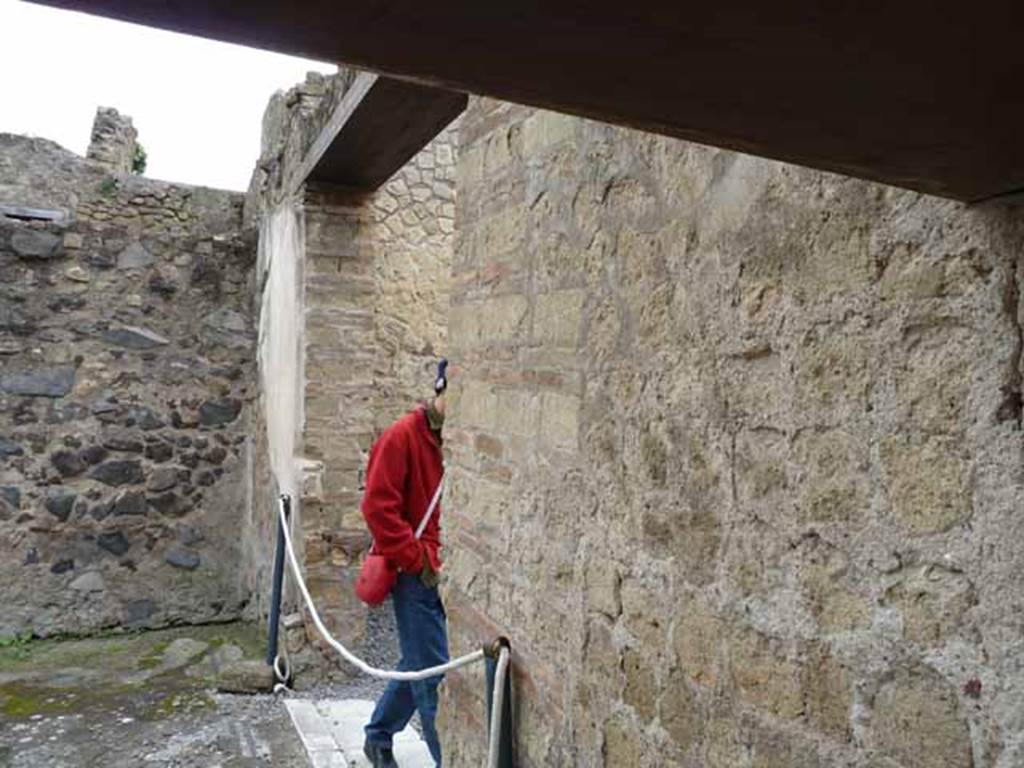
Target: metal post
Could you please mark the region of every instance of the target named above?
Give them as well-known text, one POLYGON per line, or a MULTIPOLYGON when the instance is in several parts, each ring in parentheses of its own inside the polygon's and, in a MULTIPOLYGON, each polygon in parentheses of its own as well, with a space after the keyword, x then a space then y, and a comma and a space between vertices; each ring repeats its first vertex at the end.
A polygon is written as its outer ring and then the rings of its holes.
MULTIPOLYGON (((267 659, 267 664, 273 667, 278 651, 279 622, 282 594, 282 587, 284 571, 285 543, 283 525, 280 519, 280 515, 276 515, 277 521, 277 537, 273 575, 268 634, 267 659)), ((291 511, 291 496, 282 493, 280 500, 284 513, 285 520, 289 520, 291 511)))
MULTIPOLYGON (((513 703, 511 681, 512 676, 510 668, 504 678, 503 703, 500 714, 500 732, 498 750, 498 768, 514 768, 513 748, 512 713, 513 703)), ((510 643, 507 638, 501 637, 487 649, 485 662, 486 678, 486 695, 488 732, 491 732, 490 727, 493 715, 492 706, 496 673, 500 647, 510 648, 510 643)))

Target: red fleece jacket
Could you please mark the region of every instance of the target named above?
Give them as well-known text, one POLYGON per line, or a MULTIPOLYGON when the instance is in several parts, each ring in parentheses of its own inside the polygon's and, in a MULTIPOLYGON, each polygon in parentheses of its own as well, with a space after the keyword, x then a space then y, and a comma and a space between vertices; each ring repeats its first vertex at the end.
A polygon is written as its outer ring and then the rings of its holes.
POLYGON ((422 553, 426 551, 433 569, 440 570, 440 502, 435 510, 419 541, 415 540, 415 530, 425 514, 443 474, 442 454, 440 446, 429 426, 425 408, 421 406, 392 424, 373 445, 368 462, 366 486, 361 509, 373 538, 375 550, 391 559, 401 570, 416 574, 422 569, 422 553))

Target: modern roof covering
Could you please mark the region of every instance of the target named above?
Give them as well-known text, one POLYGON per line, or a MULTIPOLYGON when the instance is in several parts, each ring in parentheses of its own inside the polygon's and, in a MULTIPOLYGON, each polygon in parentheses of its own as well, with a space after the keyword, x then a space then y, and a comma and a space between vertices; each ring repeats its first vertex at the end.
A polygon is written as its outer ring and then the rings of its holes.
POLYGON ((248 45, 345 63, 421 83, 553 109, 954 198, 975 201, 1024 190, 1024 143, 1019 138, 1024 109, 1024 59, 1017 54, 1024 7, 1018 0, 947 4, 910 0, 864 0, 860 2, 709 0, 694 2, 523 0, 502 2, 477 0, 289 0, 42 0, 49 4, 248 45))

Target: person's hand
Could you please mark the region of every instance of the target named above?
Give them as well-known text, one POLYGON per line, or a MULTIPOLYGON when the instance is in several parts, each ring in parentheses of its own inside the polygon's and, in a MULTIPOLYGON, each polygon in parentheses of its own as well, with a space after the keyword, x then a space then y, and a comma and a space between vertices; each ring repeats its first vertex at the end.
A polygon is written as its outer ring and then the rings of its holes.
POLYGON ((434 570, 425 549, 422 556, 422 567, 419 576, 421 581, 426 587, 431 588, 437 587, 440 581, 440 574, 434 570))

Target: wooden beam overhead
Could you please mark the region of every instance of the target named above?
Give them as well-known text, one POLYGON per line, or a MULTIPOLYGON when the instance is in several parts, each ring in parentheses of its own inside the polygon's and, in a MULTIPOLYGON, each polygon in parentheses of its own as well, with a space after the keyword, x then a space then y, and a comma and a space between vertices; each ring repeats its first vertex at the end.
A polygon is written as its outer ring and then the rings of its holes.
POLYGON ((945 5, 920 0, 847 2, 736 0, 690 3, 524 0, 516 3, 473 0, 352 0, 348 2, 247 0, 39 0, 52 5, 228 41, 352 65, 429 85, 543 107, 973 202, 1024 189, 1024 145, 1016 133, 1024 118, 1024 61, 1017 53, 1024 9, 1020 0, 993 0, 975 5, 945 5))
POLYGON ((323 182, 363 191, 375 190, 418 152, 466 108, 467 95, 363 72, 357 75, 305 156, 301 165, 289 182, 292 190, 306 181, 323 182))

